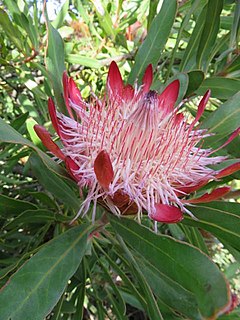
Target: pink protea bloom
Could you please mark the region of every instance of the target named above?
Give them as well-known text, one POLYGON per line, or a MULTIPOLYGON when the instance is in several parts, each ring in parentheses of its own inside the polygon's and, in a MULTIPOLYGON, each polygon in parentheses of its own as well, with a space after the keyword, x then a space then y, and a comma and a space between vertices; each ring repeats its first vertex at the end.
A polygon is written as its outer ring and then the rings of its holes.
MULTIPOLYGON (((77 182, 80 189, 88 187, 88 194, 81 207, 78 216, 86 214, 93 202, 92 215, 94 220, 97 202, 117 215, 124 214, 137 214, 140 219, 143 213, 147 212, 150 218, 158 222, 172 223, 180 221, 183 217, 183 212, 191 214, 185 205, 190 203, 207 202, 218 198, 229 192, 229 187, 216 188, 211 194, 206 194, 197 199, 189 199, 189 195, 212 180, 221 178, 234 172, 240 168, 239 162, 220 171, 212 170, 209 166, 222 162, 226 158, 221 156, 212 156, 215 151, 201 147, 204 137, 208 136, 207 130, 200 129, 196 126, 204 110, 210 95, 210 90, 206 93, 200 102, 195 120, 190 125, 184 115, 174 108, 179 93, 179 81, 175 80, 160 94, 150 90, 153 74, 151 64, 146 70, 140 87, 123 84, 122 78, 116 63, 112 61, 108 75, 106 96, 102 100, 95 98, 93 102, 87 103, 83 101, 79 90, 73 80, 65 72, 63 76, 64 96, 66 105, 70 118, 56 111, 53 100, 49 100, 49 111, 53 125, 62 143, 61 149, 52 141, 48 132, 41 126, 35 126, 35 130, 45 146, 56 156, 65 162, 67 168, 71 175, 77 182)), ((238 128, 222 147, 234 139, 240 133, 238 128)))

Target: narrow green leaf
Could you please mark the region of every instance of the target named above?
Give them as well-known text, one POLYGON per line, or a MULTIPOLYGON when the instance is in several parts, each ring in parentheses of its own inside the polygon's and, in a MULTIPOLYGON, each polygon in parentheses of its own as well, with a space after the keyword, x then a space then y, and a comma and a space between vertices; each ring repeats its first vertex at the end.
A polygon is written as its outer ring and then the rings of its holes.
POLYGON ((21 34, 19 30, 11 21, 8 16, 6 12, 0 8, 0 24, 2 27, 2 28, 11 41, 14 43, 19 50, 23 50, 23 39, 21 34))
POLYGON ((235 7, 233 23, 231 25, 231 31, 229 47, 230 48, 238 47, 238 42, 237 35, 239 30, 240 18, 240 3, 238 0, 236 3, 236 7, 235 7))
POLYGON ((38 49, 38 41, 39 43, 38 33, 35 25, 31 16, 27 10, 27 12, 23 12, 19 9, 19 5, 13 0, 5 0, 7 7, 13 18, 13 21, 18 25, 22 27, 22 29, 26 31, 26 33, 29 37, 31 42, 34 49, 38 49))
POLYGON ((188 11, 185 15, 183 19, 180 27, 178 33, 175 45, 172 51, 171 56, 169 63, 168 69, 166 77, 166 81, 167 80, 169 76, 173 71, 172 65, 173 66, 179 44, 182 38, 182 34, 184 30, 187 26, 192 15, 197 9, 198 11, 199 5, 201 0, 196 0, 192 5, 188 11))
POLYGON ((176 0, 164 0, 160 11, 157 16, 153 20, 148 34, 146 38, 140 47, 136 55, 135 59, 135 63, 133 67, 129 76, 128 82, 133 84, 136 79, 141 80, 141 79, 146 68, 151 63, 155 68, 160 58, 162 50, 167 40, 171 30, 175 17, 177 8, 177 4, 176 0))
POLYGON ((114 39, 116 35, 116 30, 114 29, 111 16, 106 9, 103 4, 101 0, 97 1, 92 1, 92 2, 96 9, 96 12, 98 17, 99 23, 101 26, 106 35, 107 36, 111 37, 114 39))
POLYGON ((49 21, 47 22, 48 36, 48 42, 46 58, 46 65, 54 92, 54 95, 57 101, 57 104, 60 110, 64 113, 66 112, 66 108, 63 97, 62 80, 62 76, 65 69, 64 60, 65 59, 64 54, 64 46, 63 41, 58 31, 53 27, 49 21))
POLYGON ((213 318, 230 303, 230 299, 229 295, 228 286, 223 275, 212 261, 198 249, 188 244, 160 234, 158 235, 152 232, 148 229, 129 219, 123 218, 119 219, 109 214, 110 222, 117 234, 121 235, 130 247, 149 262, 152 266, 177 283, 187 290, 193 293, 197 301, 199 309, 203 317, 207 319, 213 318))
POLYGON ((29 117, 29 113, 27 112, 23 114, 22 114, 18 117, 15 119, 14 120, 11 124, 14 129, 18 131, 26 122, 27 118, 29 117))
POLYGON ((212 112, 210 116, 203 121, 200 128, 207 128, 209 133, 215 133, 215 135, 205 139, 205 145, 212 147, 218 145, 218 143, 222 138, 226 138, 226 136, 230 135, 234 130, 240 127, 240 116, 239 118, 240 106, 239 102, 240 100, 240 91, 232 97, 219 107, 216 111, 212 112))
POLYGON ((95 68, 97 69, 102 67, 102 63, 99 60, 88 57, 78 54, 67 54, 66 57, 66 61, 71 63, 76 64, 82 65, 91 68, 95 68))
POLYGON ((207 12, 207 7, 205 6, 202 10, 196 22, 194 29, 189 38, 187 46, 184 52, 180 66, 180 71, 190 70, 194 67, 196 66, 196 58, 197 48, 199 44, 200 39, 204 24, 205 17, 207 12))
POLYGON ((115 302, 114 303, 116 307, 120 314, 125 315, 126 310, 126 306, 122 297, 118 289, 118 288, 112 279, 111 275, 110 275, 108 270, 104 265, 101 260, 100 258, 99 261, 99 262, 104 273, 105 278, 106 280, 109 284, 111 288, 112 293, 114 293, 115 299, 114 297, 115 302))
POLYGON ((37 210, 27 210, 22 213, 19 215, 13 220, 4 226, 4 229, 9 230, 22 225, 31 224, 43 224, 49 222, 58 221, 65 222, 70 220, 66 217, 59 214, 56 215, 54 212, 44 209, 39 209, 37 210))
POLYGON ((147 309, 150 319, 155 320, 163 320, 163 319, 155 298, 149 285, 146 281, 144 275, 139 267, 135 258, 132 254, 128 248, 119 233, 116 234, 118 240, 130 263, 134 274, 138 281, 146 300, 146 305, 147 309))
POLYGON ((50 171, 48 169, 37 155, 33 154, 32 154, 29 160, 32 169, 34 174, 37 178, 38 180, 44 187, 47 190, 53 195, 66 205, 67 207, 72 208, 77 211, 77 209, 78 211, 80 206, 80 202, 75 193, 62 179, 50 171))
POLYGON ((240 80, 236 79, 220 77, 212 77, 204 80, 202 84, 198 90, 197 89, 197 94, 202 95, 209 89, 211 89, 211 96, 220 99, 226 100, 232 97, 232 96, 240 91, 240 80))
POLYGON ((235 71, 239 71, 240 69, 240 55, 239 55, 235 57, 227 67, 226 70, 227 73, 231 73, 235 71))
POLYGON ((77 269, 86 250, 88 233, 94 228, 84 223, 83 225, 73 228, 64 233, 48 243, 16 272, 2 289, 0 293, 0 320, 33 320, 43 320, 53 308, 63 293, 68 281, 77 269))
POLYGON ((236 203, 217 201, 218 202, 213 202, 196 206, 189 208, 194 215, 199 220, 194 220, 187 216, 185 218, 182 223, 189 225, 205 229, 215 235, 220 240, 222 239, 234 248, 240 251, 240 204, 236 203))
POLYGON ((184 225, 180 225, 185 234, 187 239, 188 239, 189 243, 193 245, 198 248, 205 253, 208 254, 208 250, 203 238, 203 237, 198 229, 196 228, 184 225))
POLYGON ((150 1, 149 6, 149 12, 147 22, 147 29, 149 32, 150 27, 155 16, 157 11, 158 2, 160 1, 156 0, 152 0, 154 1, 150 1))
POLYGON ((193 70, 189 72, 188 71, 189 82, 186 94, 186 96, 188 96, 195 92, 200 86, 202 83, 204 79, 204 73, 200 70, 193 70))
POLYGON ((67 14, 69 6, 69 0, 66 0, 65 2, 59 11, 55 19, 52 23, 52 26, 56 29, 60 28, 63 24, 65 18, 67 14))
POLYGON ((31 148, 36 151, 43 161, 48 168, 52 171, 61 176, 65 178, 69 178, 69 176, 65 170, 42 151, 38 148, 31 142, 25 138, 13 128, 0 118, 0 142, 4 142, 23 145, 31 148))
POLYGON ((193 294, 184 288, 176 282, 169 278, 160 271, 159 268, 153 267, 146 259, 139 255, 137 260, 142 271, 145 277, 153 291, 156 296, 167 306, 174 312, 180 313, 183 316, 192 319, 197 320, 202 319, 198 309, 198 305, 196 300, 193 294))
POLYGON ((205 20, 204 25, 199 44, 197 52, 197 63, 198 67, 203 69, 204 70, 207 68, 206 63, 207 61, 213 45, 214 44, 217 37, 218 32, 220 23, 220 16, 223 6, 223 0, 214 0, 216 1, 209 0, 207 6, 207 14, 205 20), (211 19, 208 18, 211 17, 211 19))
POLYGON ((0 216, 9 217, 18 215, 27 210, 36 210, 37 208, 38 207, 29 202, 15 199, 2 195, 0 195, 0 216))
MULTIPOLYGON (((105 257, 108 262, 115 271, 121 278, 125 284, 129 289, 133 295, 137 298, 139 302, 138 303, 145 306, 146 302, 144 298, 139 292, 136 288, 134 284, 129 278, 122 270, 116 262, 112 260, 108 254, 108 252, 101 247, 96 241, 95 244, 97 247, 105 257)), ((118 253, 115 254, 118 255, 118 253)), ((122 257, 121 258, 122 260, 122 257)))
POLYGON ((76 311, 73 316, 73 320, 82 320, 84 312, 84 300, 86 292, 86 278, 87 276, 85 259, 84 257, 83 259, 80 266, 78 270, 81 274, 81 281, 80 285, 77 289, 77 296, 76 311))

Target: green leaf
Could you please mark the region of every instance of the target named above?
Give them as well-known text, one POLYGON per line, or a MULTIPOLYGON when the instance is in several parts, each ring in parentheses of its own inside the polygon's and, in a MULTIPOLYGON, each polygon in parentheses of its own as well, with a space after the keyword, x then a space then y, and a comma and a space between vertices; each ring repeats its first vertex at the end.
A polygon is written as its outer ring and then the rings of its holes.
POLYGON ((196 54, 204 24, 205 18, 207 11, 207 7, 205 6, 202 10, 196 22, 196 24, 193 31, 189 37, 187 46, 184 52, 180 66, 180 71, 191 70, 196 64, 196 54))
POLYGON ((212 77, 204 80, 202 84, 198 90, 197 89, 197 94, 202 95, 209 89, 211 89, 211 97, 213 97, 226 100, 232 97, 232 96, 240 91, 240 80, 231 78, 217 77, 212 77))
POLYGON ((240 69, 240 55, 239 55, 235 57, 230 63, 227 67, 225 72, 227 73, 231 73, 237 71, 239 71, 240 69))
POLYGON ((204 73, 200 70, 193 70, 189 72, 188 71, 189 83, 186 94, 186 96, 188 96, 195 92, 200 86, 202 83, 204 79, 204 73))
POLYGON ((17 215, 27 210, 36 210, 37 208, 38 207, 29 202, 15 199, 2 195, 0 195, 0 215, 5 217, 9 217, 17 215))
POLYGON ((218 201, 209 203, 196 206, 189 208, 194 215, 198 220, 192 220, 187 214, 182 223, 189 225, 202 228, 210 232, 216 236, 221 242, 221 239, 226 242, 234 248, 240 251, 240 204, 238 203, 225 202, 221 201, 218 201))
POLYGON ((87 244, 87 236, 94 227, 84 223, 83 225, 73 228, 64 233, 48 243, 16 272, 2 289, 0 293, 0 320, 33 320, 43 320, 53 308, 63 293, 68 281, 77 269, 85 253, 87 244))
POLYGON ((207 13, 204 24, 197 52, 197 64, 199 68, 206 69, 206 63, 208 60, 209 55, 211 51, 217 37, 218 32, 220 23, 220 16, 223 6, 223 0, 217 0, 213 1, 209 0, 207 6, 207 13), (208 18, 211 17, 210 19, 208 18))
POLYGON ((203 317, 207 319, 213 318, 230 303, 230 299, 228 290, 228 286, 223 275, 212 261, 204 254, 199 250, 188 244, 160 234, 158 235, 152 232, 148 229, 129 219, 123 218, 119 219, 109 214, 110 222, 117 234, 121 235, 130 247, 136 252, 149 262, 152 266, 187 290, 193 293, 197 301, 199 309, 203 317))
POLYGON ((132 271, 139 283, 139 285, 144 296, 146 301, 146 308, 150 319, 155 320, 163 320, 162 316, 155 298, 149 285, 146 280, 144 275, 139 267, 135 258, 131 252, 126 245, 119 233, 116 234, 116 235, 119 242, 122 248, 126 255, 131 267, 132 271))
POLYGON ((205 253, 208 254, 208 250, 203 238, 203 237, 198 229, 196 228, 184 225, 180 225, 184 232, 190 244, 191 244, 198 248, 205 253))
POLYGON ((50 171, 48 169, 41 160, 36 154, 32 154, 29 160, 32 169, 34 174, 37 178, 41 185, 53 195, 57 198, 62 202, 68 206, 66 207, 72 208, 77 211, 77 209, 78 211, 80 206, 80 202, 75 193, 68 185, 67 183, 50 171))
POLYGON ((63 97, 62 80, 62 76, 65 69, 64 60, 64 46, 63 41, 58 31, 53 27, 49 21, 47 22, 48 36, 48 42, 46 58, 46 65, 54 92, 55 97, 59 108, 64 114, 66 111, 65 103, 63 97))
POLYGON ((59 221, 64 222, 69 221, 69 218, 59 214, 56 215, 54 212, 47 210, 43 209, 40 209, 36 210, 27 210, 22 213, 17 217, 4 226, 4 229, 9 230, 21 225, 32 224, 43 224, 48 222, 59 221))
POLYGON ((2 28, 11 41, 14 43, 19 50, 23 50, 23 39, 21 34, 19 30, 11 21, 8 16, 6 12, 0 8, 0 24, 2 27, 2 28))
POLYGON ((216 111, 212 112, 210 116, 203 121, 200 128, 207 128, 209 133, 215 133, 215 135, 205 139, 205 145, 208 146, 208 145, 212 147, 218 144, 218 143, 222 138, 226 138, 226 136, 231 134, 234 130, 240 127, 240 116, 239 118, 240 106, 239 102, 240 100, 240 91, 232 97, 218 108, 216 111))
POLYGON ((149 30, 153 20, 156 14, 157 10, 158 2, 160 1, 156 0, 152 0, 154 1, 150 1, 149 6, 149 12, 147 20, 147 30, 149 30))
POLYGON ((161 9, 157 16, 153 20, 148 34, 146 38, 140 47, 136 55, 135 59, 135 63, 133 67, 129 76, 128 83, 134 83, 135 79, 141 80, 141 79, 146 68, 151 63, 155 68, 161 56, 162 50, 167 40, 171 30, 175 17, 177 8, 177 4, 176 0, 165 0, 162 5, 161 9))
POLYGON ((193 294, 171 279, 163 274, 158 268, 152 266, 150 262, 141 256, 139 255, 137 259, 139 265, 145 277, 153 291, 156 296, 167 306, 175 313, 179 313, 185 317, 196 320, 201 319, 201 316, 198 309, 198 305, 196 300, 193 294))
POLYGON ((231 25, 231 33, 229 47, 231 48, 238 47, 238 37, 237 35, 239 31, 240 15, 240 5, 239 1, 237 1, 234 13, 234 19, 232 24, 231 25))
POLYGON ((69 178, 69 176, 65 170, 42 151, 33 144, 33 143, 26 139, 19 133, 4 121, 0 118, 0 142, 4 142, 23 145, 31 148, 36 151, 43 161, 48 168, 52 171, 61 176, 65 178, 69 178))
POLYGON ((67 16, 69 5, 69 0, 66 0, 62 7, 58 13, 55 19, 52 23, 52 26, 56 29, 60 28, 63 24, 66 14, 67 16))
MULTIPOLYGON (((77 297, 76 311, 74 315, 73 316, 73 320, 82 320, 84 312, 84 300, 86 292, 86 284, 87 276, 85 259, 84 257, 79 268, 77 272, 79 272, 81 277, 80 280, 81 280, 80 284, 81 284, 77 289, 77 297)), ((75 275, 76 277, 76 274, 75 275)))
POLYGON ((102 62, 96 59, 85 56, 78 54, 67 54, 66 57, 66 61, 70 63, 77 64, 87 67, 91 68, 95 68, 97 69, 102 67, 102 62))
POLYGON ((107 36, 111 37, 114 39, 116 35, 116 29, 114 29, 111 16, 110 15, 106 9, 101 1, 101 0, 97 1, 92 1, 92 2, 96 9, 96 12, 98 17, 99 23, 106 35, 107 36))

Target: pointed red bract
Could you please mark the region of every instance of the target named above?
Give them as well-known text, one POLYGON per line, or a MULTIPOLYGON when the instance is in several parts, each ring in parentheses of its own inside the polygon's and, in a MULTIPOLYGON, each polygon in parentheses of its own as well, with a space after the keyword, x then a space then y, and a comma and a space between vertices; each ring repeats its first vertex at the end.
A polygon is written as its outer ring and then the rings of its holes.
POLYGON ((64 155, 58 146, 53 142, 49 133, 45 128, 39 125, 36 125, 35 124, 34 129, 38 136, 41 140, 45 147, 50 151, 57 157, 62 160, 66 159, 64 155))
POLYGON ((192 129, 198 121, 202 115, 206 106, 207 103, 211 94, 211 90, 207 90, 207 91, 201 100, 199 104, 198 109, 196 116, 194 120, 191 124, 189 128, 189 130, 193 130, 192 129))
POLYGON ((156 211, 150 215, 150 218, 158 222, 166 223, 170 224, 171 223, 175 223, 180 222, 183 218, 183 214, 181 210, 177 207, 163 204, 155 204, 155 207, 156 211))
POLYGON ((208 183, 208 181, 203 181, 205 182, 200 182, 196 185, 186 185, 181 187, 177 187, 177 193, 176 191, 177 196, 183 196, 184 194, 188 194, 192 193, 196 191, 208 183))
POLYGON ((168 114, 173 111, 174 106, 177 100, 179 92, 180 84, 179 80, 175 80, 171 83, 170 83, 158 97, 160 107, 163 108, 166 112, 166 114, 168 114))
POLYGON ((114 174, 112 164, 110 158, 108 154, 105 150, 102 150, 98 155, 95 160, 94 163, 94 171, 96 175, 97 179, 99 183, 104 189, 108 189, 110 184, 112 181, 114 177, 114 174))
POLYGON ((52 98, 49 98, 48 101, 48 108, 51 120, 54 128, 57 134, 59 135, 58 118, 57 120, 56 110, 54 102, 52 98))
POLYGON ((146 70, 143 77, 142 82, 143 85, 142 90, 145 93, 147 93, 150 89, 152 83, 153 77, 153 69, 151 63, 146 69, 146 70))
POLYGON ((67 71, 64 71, 62 79, 63 86, 64 92, 64 98, 67 109, 69 114, 71 118, 74 118, 73 115, 69 102, 70 95, 69 94, 69 78, 66 72, 67 71))
POLYGON ((119 97, 121 98, 122 97, 123 89, 123 83, 121 75, 119 69, 117 65, 113 60, 110 65, 108 74, 107 83, 108 91, 109 95, 116 99, 119 97))
POLYGON ((82 106, 83 104, 80 91, 79 90, 77 86, 76 85, 76 84, 72 78, 69 78, 69 97, 71 101, 75 104, 79 106, 82 106))
POLYGON ((213 151, 213 153, 217 152, 218 151, 226 146, 240 134, 240 127, 238 128, 233 132, 225 143, 218 148, 213 151))
POLYGON ((128 102, 132 100, 134 97, 134 91, 133 87, 129 84, 127 85, 123 88, 123 97, 124 101, 128 102))
POLYGON ((207 193, 198 198, 186 200, 183 200, 184 203, 205 203, 213 201, 218 199, 222 197, 228 193, 231 189, 231 187, 222 187, 214 190, 210 193, 207 193))
POLYGON ((216 174, 216 178, 222 178, 226 176, 228 176, 239 170, 240 170, 240 162, 236 162, 238 163, 235 163, 219 171, 220 172, 216 174))
POLYGON ((66 167, 68 171, 74 179, 75 180, 78 182, 81 178, 81 175, 77 174, 76 173, 75 171, 79 169, 79 166, 75 163, 76 162, 69 157, 66 157, 65 160, 66 167))

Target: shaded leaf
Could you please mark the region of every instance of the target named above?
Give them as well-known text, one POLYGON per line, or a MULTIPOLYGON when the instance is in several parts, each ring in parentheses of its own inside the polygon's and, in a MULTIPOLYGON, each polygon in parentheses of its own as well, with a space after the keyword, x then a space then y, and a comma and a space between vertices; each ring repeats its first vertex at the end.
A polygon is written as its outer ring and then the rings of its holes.
POLYGON ((201 128, 207 128, 209 133, 214 133, 214 136, 206 137, 204 146, 209 146, 213 147, 219 144, 224 137, 224 143, 226 140, 226 136, 230 135, 233 131, 240 127, 240 116, 239 118, 240 106, 239 102, 240 100, 240 92, 238 92, 223 104, 219 106, 217 110, 213 112, 201 124, 201 128))
POLYGON ((76 211, 79 210, 80 202, 75 193, 67 184, 67 183, 50 171, 48 169, 43 163, 39 157, 34 154, 32 154, 29 160, 32 169, 34 174, 37 178, 38 180, 44 187, 48 191, 62 202, 66 204, 69 208, 72 208, 76 210, 76 211))
MULTIPOLYGON (((202 83, 204 79, 204 73, 200 70, 193 70, 189 72, 188 71, 189 83, 186 94, 186 96, 188 96, 195 92, 200 86, 202 83)), ((208 89, 204 92, 205 95, 205 93, 208 89)))
POLYGON ((213 1, 208 1, 207 8, 207 15, 206 15, 202 33, 201 36, 197 52, 197 61, 198 67, 203 69, 207 68, 206 63, 208 60, 209 55, 212 49, 213 44, 214 44, 217 37, 218 32, 220 23, 220 16, 223 6, 223 0, 217 0, 213 1), (211 17, 210 19, 208 18, 211 17))
POLYGON ((194 215, 199 220, 194 220, 187 216, 185 218, 182 223, 205 229, 215 235, 220 241, 223 240, 236 249, 240 251, 240 203, 235 203, 219 201, 209 203, 200 205, 189 208, 194 215))
POLYGON ((240 91, 240 80, 236 79, 219 77, 210 77, 212 78, 205 79, 200 87, 197 91, 197 94, 202 95, 209 89, 211 89, 211 96, 219 99, 223 99, 226 100, 232 97, 232 96, 240 91))
POLYGON ((31 142, 25 138, 19 133, 4 121, 0 118, 0 142, 6 142, 16 144, 24 145, 29 147, 35 150, 49 169, 59 175, 66 178, 69 178, 69 176, 65 170, 48 156, 38 148, 31 142))
POLYGON ((77 269, 85 253, 87 242, 87 238, 88 234, 93 227, 86 224, 73 228, 64 233, 48 243, 16 272, 2 289, 0 293, 0 319, 9 320, 32 320, 34 315, 34 320, 41 320, 45 318, 55 305, 62 294, 66 286, 68 281, 77 269))
POLYGON ((109 214, 110 222, 117 233, 121 235, 130 247, 148 261, 152 266, 183 287, 194 294, 198 304, 199 309, 203 317, 207 319, 213 318, 230 303, 228 287, 224 277, 215 264, 204 254, 199 250, 188 244, 163 235, 158 235, 152 232, 148 229, 131 220, 124 218, 119 219, 109 214))
POLYGON ((37 208, 37 206, 29 202, 16 199, 2 195, 0 195, 0 215, 2 216, 9 217, 17 215, 27 210, 36 210, 37 208))

